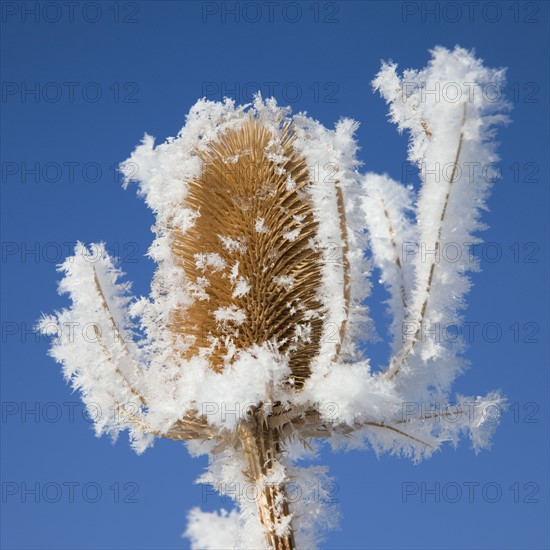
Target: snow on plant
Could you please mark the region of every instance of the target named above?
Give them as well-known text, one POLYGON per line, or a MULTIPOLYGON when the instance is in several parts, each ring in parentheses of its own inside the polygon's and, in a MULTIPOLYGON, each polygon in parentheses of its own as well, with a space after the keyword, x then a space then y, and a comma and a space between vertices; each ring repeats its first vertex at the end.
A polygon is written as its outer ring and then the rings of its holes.
POLYGON ((51 352, 88 407, 114 412, 97 416, 96 433, 115 436, 127 428, 135 451, 142 452, 158 437, 187 441, 192 455, 207 453, 211 464, 199 480, 236 499, 236 509, 213 514, 191 510, 187 532, 194 548, 313 548, 322 526, 333 526, 336 515, 330 504, 330 481, 322 467, 296 467, 295 461, 315 452, 312 440, 330 440, 336 447, 369 444, 376 450, 407 455, 416 460, 428 457, 445 442, 468 433, 476 451, 487 446, 504 401, 496 391, 484 397, 449 396, 451 382, 463 370, 462 343, 438 338, 436 327, 444 323, 459 323, 473 265, 465 247, 475 242, 491 181, 487 168, 496 161, 494 134, 496 125, 505 122, 506 104, 485 92, 490 86, 503 87, 504 71, 488 69, 467 50, 435 48, 427 68, 398 75, 395 64, 384 64, 373 84, 389 104, 391 120, 410 134, 409 160, 419 166, 421 183, 418 193, 384 175, 360 174, 354 120, 341 119, 332 131, 304 114, 294 115, 271 99, 256 98, 250 105, 200 100, 192 107, 181 133, 157 147, 148 135, 122 166, 126 183, 138 180, 140 193, 156 215, 155 238, 148 255, 158 264, 149 297, 133 298, 121 272, 102 244, 80 245, 59 269, 64 275, 59 291, 71 295, 72 307, 42 318, 39 329, 53 336, 51 352), (390 295, 392 352, 385 369, 371 370, 364 342, 372 331, 368 314, 369 275, 377 267, 390 295), (451 262, 441 256, 449 246, 457 248, 451 262))

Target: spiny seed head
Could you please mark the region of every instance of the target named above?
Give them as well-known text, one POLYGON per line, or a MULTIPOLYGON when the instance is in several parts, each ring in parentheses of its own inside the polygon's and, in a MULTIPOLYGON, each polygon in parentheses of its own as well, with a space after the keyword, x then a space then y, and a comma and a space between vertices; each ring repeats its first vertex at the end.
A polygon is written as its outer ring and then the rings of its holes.
POLYGON ((310 362, 318 354, 324 311, 317 294, 321 279, 321 254, 314 244, 317 226, 308 196, 309 172, 305 159, 295 152, 292 124, 287 122, 277 137, 259 121, 251 116, 239 129, 228 131, 197 154, 203 162, 201 175, 188 184, 188 193, 183 206, 198 213, 193 227, 184 232, 173 230, 172 252, 185 273, 189 288, 194 289, 195 300, 191 305, 177 308, 170 323, 173 333, 193 342, 181 353, 187 358, 199 354, 207 354, 213 369, 220 373, 236 351, 246 349, 255 344, 269 343, 288 357, 294 386, 299 389, 310 374, 310 362))

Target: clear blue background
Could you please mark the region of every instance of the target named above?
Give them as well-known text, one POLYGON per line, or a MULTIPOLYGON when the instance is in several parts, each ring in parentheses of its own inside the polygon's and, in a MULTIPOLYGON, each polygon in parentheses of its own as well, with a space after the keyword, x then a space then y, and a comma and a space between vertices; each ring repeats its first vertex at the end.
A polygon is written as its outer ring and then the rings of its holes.
MULTIPOLYGON (((274 81, 277 98, 331 126, 342 115, 361 121, 358 137, 365 167, 400 179, 407 143, 386 120, 386 106, 369 85, 383 59, 393 59, 403 68, 422 68, 429 59, 428 50, 435 45, 473 47, 489 67, 507 66, 513 123, 499 134, 503 174, 490 199, 485 241, 495 243, 482 260, 482 272, 475 275, 465 320, 483 325, 494 321, 503 329, 500 341, 491 343, 478 331, 466 355, 474 367, 455 384, 456 391, 476 395, 500 387, 514 406, 495 433, 493 450, 476 456, 467 440, 416 466, 407 460, 361 452, 334 455, 326 449, 318 459, 335 475, 342 514, 341 531, 329 532, 323 548, 548 548, 548 2, 493 3, 484 12, 479 4, 471 18, 464 4, 412 2, 304 2, 297 8, 277 3, 271 16, 265 4, 239 2, 240 21, 226 11, 233 5, 189 2, 79 3, 71 15, 62 2, 41 3, 38 17, 23 10, 33 10, 36 2, 3 2, 2 37, 2 219, 2 481, 28 485, 77 482, 73 503, 66 489, 58 503, 6 495, 2 504, 2 548, 186 548, 189 541, 180 538, 190 507, 220 508, 219 499, 210 496, 203 502, 202 488, 192 482, 205 469, 205 459, 191 459, 183 445, 162 440, 142 456, 136 456, 123 438, 113 447, 108 439, 96 439, 79 406, 71 419, 67 402, 77 402, 52 359, 46 357, 47 342, 29 332, 38 316, 68 303, 56 294, 56 265, 68 252, 67 242, 105 240, 120 257, 137 294, 146 294, 154 265, 143 257, 152 238, 153 217, 132 189, 124 192, 112 166, 127 158, 146 130, 160 141, 177 133, 190 106, 208 90, 210 99, 220 99, 224 89, 239 101, 246 101, 256 82, 264 93, 274 81), (464 493, 455 504, 452 484, 439 503, 418 494, 402 502, 402 483, 413 482, 428 489, 458 482, 464 493), (103 494, 96 504, 85 501, 95 493, 81 494, 84 483, 98 484, 103 494), (499 502, 490 503, 492 488, 484 499, 480 489, 491 481, 503 490, 499 502), (136 483, 135 503, 114 502, 113 484, 120 483, 120 500, 129 495, 136 483), (47 171, 40 175, 21 176, 22 163, 47 171), (480 483, 471 503, 465 483, 480 483), (98 163, 102 173, 95 183, 94 164, 82 173, 85 163, 98 163), (39 98, 22 92, 39 82, 39 98), (77 162, 73 179, 64 163, 77 162), (537 342, 523 342, 535 327, 537 342), (503 253, 499 261, 488 261, 496 249, 503 253), (519 343, 509 326, 520 325, 519 343), (519 503, 510 487, 519 483, 519 503), (65 82, 76 82, 72 98, 65 82), (26 413, 38 404, 38 418, 26 413), (98 88, 102 96, 92 102, 98 88)), ((370 304, 382 336, 388 320, 380 303, 385 296, 373 276, 375 287, 370 304)), ((374 364, 382 364, 388 348, 383 342, 370 348, 374 364)), ((55 485, 51 485, 47 499, 55 499, 55 485)))

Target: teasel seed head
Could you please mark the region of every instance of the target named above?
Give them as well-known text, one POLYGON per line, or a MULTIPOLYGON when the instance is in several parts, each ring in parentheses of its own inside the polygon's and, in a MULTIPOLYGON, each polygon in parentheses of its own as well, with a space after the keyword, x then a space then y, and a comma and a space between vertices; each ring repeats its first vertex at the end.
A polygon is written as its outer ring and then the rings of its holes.
POLYGON ((183 206, 197 213, 193 226, 184 232, 176 228, 172 232, 171 250, 179 265, 184 270, 189 288, 194 289, 194 302, 175 309, 170 325, 173 335, 193 342, 182 352, 186 359, 194 355, 206 354, 213 370, 221 372, 237 351, 266 343, 287 357, 291 375, 287 381, 299 390, 310 374, 312 361, 319 352, 323 319, 326 313, 318 295, 321 279, 322 254, 315 242, 318 226, 314 216, 308 189, 312 179, 305 159, 292 146, 296 138, 292 122, 285 122, 277 136, 259 120, 250 115, 240 128, 228 130, 196 153, 202 161, 202 174, 188 183, 188 192, 183 206))

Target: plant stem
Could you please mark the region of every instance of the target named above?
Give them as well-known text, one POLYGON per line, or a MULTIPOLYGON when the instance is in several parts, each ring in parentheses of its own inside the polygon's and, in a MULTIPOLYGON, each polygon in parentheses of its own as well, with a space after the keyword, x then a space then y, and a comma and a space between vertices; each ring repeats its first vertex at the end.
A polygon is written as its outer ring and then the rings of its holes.
POLYGON ((292 526, 289 521, 287 529, 277 529, 277 527, 286 524, 290 515, 289 504, 284 482, 270 482, 269 478, 274 472, 282 453, 282 447, 278 431, 268 426, 263 409, 261 407, 251 412, 251 419, 240 424, 238 431, 238 435, 241 442, 247 465, 247 477, 254 486, 254 491, 259 519, 264 528, 267 543, 275 550, 295 550, 296 548, 292 526))

